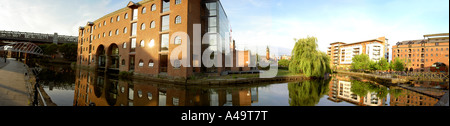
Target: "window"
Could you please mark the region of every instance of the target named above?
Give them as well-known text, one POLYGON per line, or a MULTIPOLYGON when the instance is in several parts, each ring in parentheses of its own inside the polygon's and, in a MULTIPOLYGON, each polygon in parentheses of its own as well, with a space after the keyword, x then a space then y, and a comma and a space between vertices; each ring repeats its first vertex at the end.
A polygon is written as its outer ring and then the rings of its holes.
POLYGON ((436 56, 438 56, 438 53, 436 53, 436 56))
POLYGON ((114 20, 113 16, 112 18, 111 16, 110 22, 112 23, 114 20))
MULTIPOLYGON (((430 50, 433 51, 433 49, 430 50)), ((437 49, 436 48, 436 50, 437 50, 437 49)))
POLYGON ((165 15, 167 16, 162 16, 162 22, 161 31, 164 31, 169 30, 170 24, 169 26, 170 22, 170 20, 169 22, 170 18, 169 15, 165 15))
POLYGON ((116 30, 116 35, 120 34, 119 33, 119 30, 117 28, 116 30))
POLYGON ((154 64, 153 60, 150 60, 148 64, 149 67, 153 67, 154 65, 154 64))
POLYGON ((103 25, 106 26, 106 21, 105 22, 104 20, 103 25))
POLYGON ((182 41, 180 37, 178 35, 177 37, 176 35, 174 44, 181 44, 182 41))
POLYGON ((175 24, 181 24, 181 16, 176 16, 175 20, 175 24))
POLYGON ((137 20, 138 18, 138 9, 133 9, 133 16, 132 20, 137 20))
POLYGON ((122 59, 121 64, 123 67, 125 65, 125 61, 126 60, 122 59))
POLYGON ((150 25, 150 28, 155 28, 155 21, 152 21, 150 25))
POLYGON ((127 45, 125 41, 123 44, 123 47, 124 49, 127 48, 127 45))
POLYGON ((145 23, 142 23, 141 26, 141 30, 145 30, 145 23))
POLYGON ((434 54, 431 54, 431 58, 433 55, 434 54))
POLYGON ((152 39, 149 43, 149 45, 148 45, 151 49, 155 44, 154 39, 152 39))
POLYGON ((105 37, 105 32, 103 32, 103 37, 105 37))
POLYGON ((128 19, 128 13, 125 13, 124 18, 124 19, 128 19))
POLYGON ((142 14, 145 14, 146 12, 146 7, 143 7, 142 10, 142 14))
POLYGON ((101 36, 99 35, 101 34, 98 34, 98 38, 99 40, 101 36))
POLYGON ((153 93, 149 92, 146 94, 148 95, 148 99, 151 100, 152 100, 152 94, 153 93))
POLYGON ((173 97, 172 102, 174 106, 179 106, 179 98, 175 97, 173 97))
POLYGON ((109 36, 112 36, 112 31, 109 31, 109 36))
POLYGON ((145 47, 145 41, 143 40, 141 40, 140 45, 140 47, 145 47))
POLYGON ((136 48, 136 38, 132 38, 131 41, 131 47, 132 49, 136 48))
POLYGON ((175 59, 177 60, 174 60, 173 68, 180 68, 181 64, 181 60, 175 59))
POLYGON ((436 41, 435 46, 439 46, 439 42, 438 44, 436 41))
POLYGON ((169 11, 170 9, 170 0, 162 0, 162 11, 163 13, 169 11))
POLYGON ((154 4, 152 4, 151 9, 151 11, 156 11, 156 5, 154 4))
POLYGON ((127 27, 124 27, 123 32, 123 33, 127 33, 127 27))
POLYGON ((168 51, 169 41, 169 34, 162 34, 161 37, 161 45, 160 43, 161 47, 160 50, 163 51, 168 51))
POLYGON ((176 0, 175 3, 176 5, 181 4, 181 0, 176 0))
POLYGON ((130 36, 136 36, 137 32, 137 23, 132 23, 132 35, 130 36))
POLYGON ((138 67, 143 67, 144 65, 144 63, 142 59, 140 60, 138 65, 140 66, 138 67))
POLYGON ((120 15, 118 15, 116 19, 117 22, 120 21, 120 15))
POLYGON ((143 95, 141 90, 138 90, 138 96, 140 99, 143 95))

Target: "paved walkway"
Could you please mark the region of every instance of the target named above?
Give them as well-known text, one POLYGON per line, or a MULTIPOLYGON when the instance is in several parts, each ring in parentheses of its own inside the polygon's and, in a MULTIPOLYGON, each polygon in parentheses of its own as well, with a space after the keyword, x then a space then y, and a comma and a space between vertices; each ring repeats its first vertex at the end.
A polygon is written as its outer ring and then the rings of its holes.
POLYGON ((24 64, 14 60, 15 59, 8 59, 9 63, 5 64, 3 58, 0 58, 1 63, 0 64, 0 106, 29 106, 29 102, 26 84, 24 72, 25 72, 24 65, 24 64))

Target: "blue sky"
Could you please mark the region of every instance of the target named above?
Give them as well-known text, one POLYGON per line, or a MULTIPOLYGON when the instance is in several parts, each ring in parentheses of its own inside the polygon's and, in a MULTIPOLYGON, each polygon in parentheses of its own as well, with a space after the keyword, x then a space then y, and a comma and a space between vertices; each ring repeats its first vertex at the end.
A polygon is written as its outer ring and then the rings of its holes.
MULTIPOLYGON (((318 38, 320 50, 325 52, 330 43, 340 41, 349 43, 373 39, 384 36, 389 39, 389 43, 393 44, 399 41, 417 39, 422 39, 424 34, 441 33, 449 33, 449 0, 221 0, 230 21, 233 31, 233 36, 237 43, 239 48, 246 48, 253 49, 258 46, 258 50, 264 50, 266 45, 273 47, 279 47, 279 53, 289 53, 295 43, 293 38, 304 38, 308 36, 314 36, 318 38)), ((52 33, 56 32, 67 35, 77 35, 77 28, 86 24, 86 22, 95 20, 109 13, 126 6, 129 1, 119 0, 9 0, 0 0, 0 18, 0 30, 6 30, 45 33, 52 33)))

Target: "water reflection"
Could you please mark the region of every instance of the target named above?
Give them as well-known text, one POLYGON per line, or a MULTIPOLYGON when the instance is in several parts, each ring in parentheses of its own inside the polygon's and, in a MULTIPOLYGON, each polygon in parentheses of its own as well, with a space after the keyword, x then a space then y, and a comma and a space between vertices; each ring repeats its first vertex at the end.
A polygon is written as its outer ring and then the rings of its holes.
POLYGON ((118 80, 117 77, 106 75, 103 73, 91 72, 83 70, 77 70, 74 99, 73 106, 87 106, 91 105, 100 106, 249 106, 253 103, 258 102, 258 88, 240 88, 236 87, 232 88, 229 87, 225 88, 213 88, 189 87, 177 85, 163 84, 160 83, 134 80, 135 81, 127 80, 118 80))
POLYGON ((260 85, 246 86, 241 85, 239 86, 190 86, 166 84, 154 82, 135 80, 119 80, 117 76, 105 75, 105 73, 101 73, 83 70, 72 71, 63 67, 44 70, 41 74, 41 80, 45 90, 52 100, 58 105, 88 106, 92 105, 99 106, 432 106, 437 103, 438 99, 425 94, 437 94, 439 95, 448 90, 448 84, 421 82, 414 83, 404 86, 385 86, 381 84, 373 83, 363 79, 354 78, 343 75, 333 75, 332 79, 284 83, 276 83, 260 85), (411 88, 418 88, 423 92, 417 92, 411 88))
MULTIPOLYGON (((360 106, 384 106, 388 105, 393 106, 432 106, 437 103, 439 99, 435 98, 410 90, 401 87, 393 86, 388 87, 365 80, 361 80, 353 78, 343 75, 334 75, 329 87, 330 91, 328 94, 328 99, 335 102, 340 102, 344 101, 360 106)), ((423 85, 414 84, 412 86, 421 86, 423 85)))

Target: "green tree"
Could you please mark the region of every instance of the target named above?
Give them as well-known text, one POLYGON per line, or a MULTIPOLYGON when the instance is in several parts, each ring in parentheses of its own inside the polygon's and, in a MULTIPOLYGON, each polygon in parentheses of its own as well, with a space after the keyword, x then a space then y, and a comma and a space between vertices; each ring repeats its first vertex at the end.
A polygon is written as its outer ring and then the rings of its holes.
POLYGON ((290 61, 286 59, 282 59, 278 61, 278 65, 282 67, 289 67, 289 65, 290 61))
POLYGON ((292 106, 313 106, 317 104, 323 96, 327 94, 329 90, 328 86, 331 79, 326 79, 328 80, 311 80, 294 83, 290 83, 288 84, 289 96, 289 104, 292 106))
POLYGON ((392 65, 392 69, 395 71, 404 71, 405 69, 405 65, 404 61, 400 59, 397 57, 396 57, 393 62, 392 65))
POLYGON ((323 77, 325 73, 331 73, 331 69, 329 63, 330 61, 328 56, 324 53, 317 50, 318 45, 317 44, 317 38, 315 37, 306 37, 308 38, 298 39, 293 39, 297 42, 296 43, 292 52, 292 57, 291 61, 289 65, 289 71, 296 74, 299 73, 303 73, 305 76, 310 77, 323 77))
POLYGON ((368 55, 364 54, 359 54, 361 55, 356 55, 352 58, 351 69, 360 71, 369 70, 371 63, 371 61, 368 55))
POLYGON ((389 66, 390 68, 388 60, 384 58, 383 58, 378 62, 376 63, 378 63, 378 67, 380 67, 377 69, 381 70, 386 71, 384 70, 389 70, 389 66))
POLYGON ((373 61, 369 61, 369 69, 370 71, 374 71, 379 70, 379 67, 378 62, 373 61))
POLYGON ((43 51, 44 54, 47 55, 52 55, 57 54, 58 49, 58 45, 54 44, 46 44, 39 46, 43 51))
POLYGON ((77 54, 76 55, 77 51, 77 44, 73 43, 67 43, 60 45, 58 51, 59 49, 59 52, 63 55, 65 59, 73 61, 76 60, 77 54))

